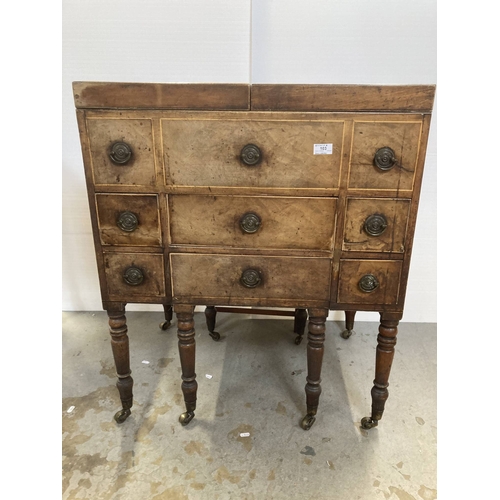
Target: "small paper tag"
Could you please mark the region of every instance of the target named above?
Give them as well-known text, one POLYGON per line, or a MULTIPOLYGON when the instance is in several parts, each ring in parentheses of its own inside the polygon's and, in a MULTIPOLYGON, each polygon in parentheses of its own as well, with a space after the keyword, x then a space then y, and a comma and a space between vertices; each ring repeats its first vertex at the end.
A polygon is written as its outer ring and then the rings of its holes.
POLYGON ((333 144, 314 144, 313 155, 318 155, 333 154, 333 144))
POLYGON ((143 360, 142 363, 145 364, 150 364, 150 362, 146 360, 143 360))
POLYGON ((75 406, 71 406, 67 409, 67 413, 72 413, 75 408, 75 406))
POLYGON ((213 376, 209 374, 206 374, 206 378, 208 379, 212 379, 213 376))
POLYGON ((243 432, 245 433, 240 433, 239 436, 242 437, 249 437, 250 435, 250 433, 248 432, 243 432))

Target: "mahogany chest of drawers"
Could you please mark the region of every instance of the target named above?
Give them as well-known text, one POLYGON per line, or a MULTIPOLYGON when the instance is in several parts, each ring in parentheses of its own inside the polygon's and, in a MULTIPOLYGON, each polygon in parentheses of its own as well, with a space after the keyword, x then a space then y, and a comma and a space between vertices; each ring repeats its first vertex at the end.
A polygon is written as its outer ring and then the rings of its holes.
POLYGON ((308 317, 308 370, 306 390, 307 412, 300 425, 308 430, 314 422, 321 390, 320 377, 326 319, 330 310, 346 310, 348 338, 356 310, 379 311, 380 320, 371 416, 361 420, 364 428, 376 426, 383 413, 399 320, 402 316, 426 147, 435 90, 434 86, 176 84, 73 83, 86 177, 103 306, 107 311, 122 407, 114 418, 121 423, 129 416, 133 401, 125 307, 127 303, 163 303, 168 327, 174 310, 177 316, 183 392, 187 411, 179 419, 185 425, 193 418, 196 402, 194 306, 207 305, 207 323, 213 337, 216 307, 244 306, 292 308, 299 343, 308 317))

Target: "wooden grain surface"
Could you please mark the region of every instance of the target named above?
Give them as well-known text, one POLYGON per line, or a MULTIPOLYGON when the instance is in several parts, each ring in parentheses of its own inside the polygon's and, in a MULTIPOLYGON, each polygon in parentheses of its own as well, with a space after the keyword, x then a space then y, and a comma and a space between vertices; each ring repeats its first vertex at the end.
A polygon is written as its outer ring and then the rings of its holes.
POLYGON ((189 120, 162 120, 163 149, 167 184, 194 186, 237 186, 260 187, 328 188, 338 187, 342 148, 344 122, 340 121, 320 121, 270 120, 250 119, 230 120, 225 113, 224 118, 205 120, 200 118, 189 120), (239 159, 242 148, 249 144, 253 144, 259 147, 262 153, 262 162, 255 166, 247 166, 239 159), (314 144, 332 143, 332 154, 314 155, 314 144))
POLYGON ((404 253, 405 238, 410 204, 409 200, 370 198, 348 198, 344 229, 343 250, 358 251, 363 251, 404 253), (387 228, 380 236, 371 236, 364 229, 364 225, 367 218, 375 214, 383 215, 388 223, 387 228))
POLYGON ((158 199, 157 195, 111 194, 96 194, 96 202, 100 237, 102 245, 145 246, 158 246, 162 244, 158 199), (130 232, 123 231, 117 224, 118 217, 124 212, 131 212, 138 218, 138 226, 134 231, 130 232))
POLYGON ((413 189, 414 176, 417 162, 422 124, 421 121, 397 122, 387 121, 354 121, 352 146, 349 169, 349 175, 348 188, 375 189, 388 189, 409 190, 413 189), (374 165, 374 158, 376 151, 384 147, 389 147, 395 152, 396 164, 389 170, 383 171, 374 165))
POLYGON ((246 110, 250 107, 249 102, 250 92, 248 84, 224 84, 212 83, 190 84, 146 83, 85 82, 73 82, 73 94, 76 108, 89 108, 152 109, 165 109, 234 110, 246 110))
POLYGON ((249 304, 255 299, 300 301, 304 303, 311 301, 324 301, 329 297, 331 262, 329 258, 308 258, 245 256, 178 254, 170 254, 173 286, 173 301, 178 302, 190 302, 206 298, 216 298, 219 305, 231 305, 236 298, 243 303, 248 300, 249 304), (241 274, 247 269, 257 269, 263 278, 261 284, 254 288, 247 288, 240 283, 241 274))
POLYGON ((360 304, 360 311, 363 304, 397 304, 402 264, 402 261, 360 260, 340 260, 340 266, 337 302, 343 303, 360 304), (373 291, 368 293, 361 290, 358 285, 360 279, 367 274, 372 274, 380 283, 379 287, 373 291))
POLYGON ((258 249, 292 249, 331 250, 334 231, 336 198, 301 198, 279 197, 225 196, 169 195, 170 217, 170 230, 172 244, 196 245, 211 245, 223 247, 238 247, 258 249), (247 213, 255 213, 262 221, 256 233, 245 233, 240 226, 240 218, 247 213))
POLYGON ((275 84, 256 84, 251 86, 251 110, 311 111, 391 111, 431 112, 433 105, 435 90, 435 85, 325 85, 275 84))

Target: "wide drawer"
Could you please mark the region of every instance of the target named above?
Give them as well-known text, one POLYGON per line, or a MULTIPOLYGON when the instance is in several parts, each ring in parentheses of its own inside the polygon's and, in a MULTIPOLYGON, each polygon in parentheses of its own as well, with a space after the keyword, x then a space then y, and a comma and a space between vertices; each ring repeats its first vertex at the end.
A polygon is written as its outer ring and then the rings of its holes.
POLYGON ((184 186, 234 186, 271 188, 338 188, 342 150, 344 121, 256 120, 234 119, 165 119, 161 120, 164 159, 167 183, 184 186))
POLYGON ((408 219, 410 200, 372 198, 348 198, 345 220, 343 244, 342 249, 349 251, 367 251, 401 253, 405 252, 405 242, 408 219))
POLYGON ((311 249, 331 251, 334 232, 336 198, 302 198, 278 197, 170 195, 169 199, 171 244, 200 245, 248 248, 275 249, 311 249))
POLYGON ((128 299, 136 297, 160 297, 165 295, 165 283, 164 260, 163 254, 127 253, 120 253, 106 252, 104 255, 104 266, 107 284, 108 293, 111 300, 121 300, 128 301, 128 299))
POLYGON ((407 190, 412 190, 413 186, 418 155, 422 123, 418 121, 391 122, 387 121, 354 121, 353 140, 350 160, 348 188, 353 188, 382 190, 386 189, 407 190))
POLYGON ((340 260, 340 266, 338 292, 338 302, 342 304, 346 303, 357 304, 378 304, 382 305, 397 304, 398 300, 402 262, 400 261, 366 260, 340 260))
POLYGON ((102 245, 112 245, 117 246, 121 245, 138 246, 161 246, 161 238, 160 219, 157 195, 101 194, 96 194, 96 201, 99 231, 102 245))
POLYGON ((320 302, 327 305, 329 298, 331 267, 331 260, 327 258, 277 257, 242 256, 189 254, 170 254, 174 302, 191 302, 203 304, 205 299, 220 304, 245 304, 252 305, 256 303, 269 304, 276 300, 275 306, 287 303, 315 304, 320 302))
POLYGON ((88 118, 87 123, 87 129, 89 138, 93 177, 95 185, 126 185, 149 186, 154 185, 156 176, 155 169, 152 124, 150 119, 116 119, 88 118))

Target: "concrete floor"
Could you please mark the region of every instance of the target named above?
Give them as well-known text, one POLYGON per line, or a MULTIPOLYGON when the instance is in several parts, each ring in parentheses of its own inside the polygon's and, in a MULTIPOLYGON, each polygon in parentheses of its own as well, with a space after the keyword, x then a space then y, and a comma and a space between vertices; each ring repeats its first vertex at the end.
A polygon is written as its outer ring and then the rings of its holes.
POLYGON ((120 426, 112 418, 120 407, 105 312, 63 313, 63 500, 78 499, 106 500, 261 499, 436 500, 436 325, 401 323, 385 414, 378 427, 367 431, 360 429, 359 420, 370 412, 377 329, 377 323, 356 322, 355 333, 348 341, 339 337, 343 324, 328 321, 322 377, 322 392, 316 424, 307 432, 298 425, 305 412, 306 340, 296 347, 290 319, 247 319, 241 315, 219 313, 216 328, 223 337, 216 343, 207 334, 203 313, 196 313, 198 402, 195 419, 183 428, 177 418, 184 411, 175 321, 166 333, 157 328, 163 313, 128 312, 132 375, 134 379, 134 404, 131 416, 120 426))

